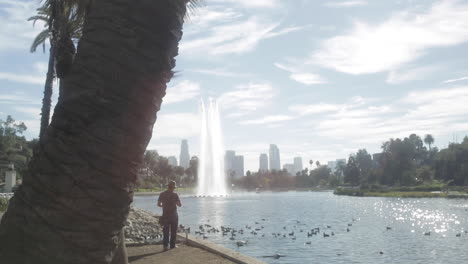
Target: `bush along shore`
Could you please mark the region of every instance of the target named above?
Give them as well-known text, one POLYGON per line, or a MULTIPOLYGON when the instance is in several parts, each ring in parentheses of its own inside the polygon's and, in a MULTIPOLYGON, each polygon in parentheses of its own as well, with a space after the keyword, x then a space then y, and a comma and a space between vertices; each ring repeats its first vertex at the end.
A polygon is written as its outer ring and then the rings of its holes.
POLYGON ((444 184, 436 184, 432 185, 408 186, 396 187, 392 187, 376 185, 366 186, 368 185, 351 187, 347 186, 341 186, 335 189, 334 194, 337 195, 343 195, 365 197, 389 197, 412 198, 463 198, 468 199, 468 186, 465 187, 461 186, 448 187, 444 184))

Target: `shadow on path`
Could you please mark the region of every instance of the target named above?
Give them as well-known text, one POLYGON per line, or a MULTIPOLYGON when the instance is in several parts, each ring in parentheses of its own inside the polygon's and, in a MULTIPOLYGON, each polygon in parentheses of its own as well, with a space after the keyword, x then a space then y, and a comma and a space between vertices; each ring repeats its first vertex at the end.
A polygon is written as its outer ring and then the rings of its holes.
POLYGON ((160 254, 165 252, 167 252, 163 250, 158 252, 145 254, 133 256, 129 256, 128 259, 129 262, 135 261, 146 257, 155 255, 160 254))

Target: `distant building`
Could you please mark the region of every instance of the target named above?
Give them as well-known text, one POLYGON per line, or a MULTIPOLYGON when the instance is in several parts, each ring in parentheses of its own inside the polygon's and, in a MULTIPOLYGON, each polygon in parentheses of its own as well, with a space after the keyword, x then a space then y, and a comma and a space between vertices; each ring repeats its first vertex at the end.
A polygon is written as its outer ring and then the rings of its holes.
POLYGON ((225 159, 224 167, 226 175, 226 176, 230 177, 232 172, 234 172, 233 167, 235 156, 236 156, 235 151, 231 150, 227 150, 225 153, 225 156, 224 161, 225 159))
POLYGON ((327 163, 327 167, 330 169, 331 173, 335 173, 336 171, 337 166, 337 162, 335 161, 328 161, 327 163))
POLYGON ((278 148, 275 144, 270 144, 269 153, 269 160, 270 170, 281 170, 280 156, 280 152, 278 148))
POLYGON ((303 166, 302 159, 301 157, 295 157, 294 160, 294 172, 295 172, 294 174, 295 176, 297 172, 301 172, 303 170, 303 166))
POLYGON ((188 145, 187 140, 183 139, 181 143, 181 147, 179 159, 180 163, 179 166, 183 167, 185 169, 189 167, 190 160, 189 149, 188 145))
POLYGON ((244 157, 240 155, 236 155, 235 151, 231 150, 227 150, 225 153, 225 170, 227 177, 231 177, 238 178, 244 176, 244 157))
POLYGON ((263 153, 261 155, 260 153, 259 162, 259 171, 264 172, 268 171, 268 158, 267 154, 263 153))
POLYGON ((283 169, 285 169, 288 173, 289 175, 294 176, 296 175, 295 169, 295 165, 293 164, 285 164, 283 165, 283 169))
POLYGON ((327 163, 327 167, 330 169, 331 173, 336 173, 338 169, 339 166, 345 166, 346 164, 346 159, 337 159, 334 161, 328 161, 327 163))
POLYGON ((3 192, 9 193, 13 191, 13 189, 16 185, 16 172, 14 168, 14 164, 12 163, 1 161, 0 164, 0 173, 2 173, 1 178, 4 179, 3 192))
POLYGON ((244 176, 244 157, 240 155, 239 156, 235 156, 234 161, 233 167, 234 175, 235 178, 239 178, 244 176))
POLYGON ((169 155, 168 160, 169 165, 173 166, 175 166, 173 167, 178 166, 177 159, 175 156, 170 156, 169 155))
POLYGON ((372 154, 372 161, 374 168, 379 167, 381 158, 382 157, 382 153, 374 153, 376 154, 372 154))

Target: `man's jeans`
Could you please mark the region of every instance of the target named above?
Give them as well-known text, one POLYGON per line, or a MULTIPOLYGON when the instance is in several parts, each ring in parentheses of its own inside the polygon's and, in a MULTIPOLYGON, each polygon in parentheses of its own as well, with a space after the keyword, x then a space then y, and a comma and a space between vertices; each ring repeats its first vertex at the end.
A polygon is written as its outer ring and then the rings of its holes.
POLYGON ((165 219, 165 224, 163 227, 163 244, 165 248, 167 248, 169 244, 169 239, 170 241, 170 248, 175 248, 177 234, 178 222, 178 216, 176 213, 175 215, 169 216, 163 216, 167 219, 165 219), (169 228, 171 232, 170 236, 170 240, 169 237, 169 228))

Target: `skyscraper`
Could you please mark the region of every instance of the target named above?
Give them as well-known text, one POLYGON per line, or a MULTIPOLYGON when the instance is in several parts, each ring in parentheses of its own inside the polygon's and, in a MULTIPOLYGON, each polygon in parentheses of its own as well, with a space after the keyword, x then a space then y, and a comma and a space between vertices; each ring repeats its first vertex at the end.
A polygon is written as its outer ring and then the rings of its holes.
POLYGON ((294 174, 298 173, 296 172, 301 172, 303 170, 303 166, 302 159, 301 157, 295 157, 294 160, 293 165, 294 163, 294 174))
POLYGON ((174 166, 174 167, 178 165, 177 162, 177 160, 175 156, 170 156, 169 155, 168 160, 169 165, 174 166))
POLYGON ((268 158, 267 154, 263 153, 261 155, 260 153, 259 162, 259 171, 264 172, 268 171, 268 158))
POLYGON ((269 159, 270 169, 273 170, 281 170, 280 159, 280 153, 278 147, 274 144, 270 144, 269 153, 269 159))
POLYGON ((183 139, 181 143, 181 149, 179 158, 180 164, 178 165, 186 169, 187 168, 189 167, 190 157, 189 153, 189 149, 188 145, 187 140, 183 139))
POLYGON ((244 157, 240 155, 236 155, 235 151, 231 150, 227 150, 225 153, 225 168, 226 176, 230 178, 230 177, 234 176, 234 178, 239 178, 243 176, 244 176, 244 157))
POLYGON ((235 174, 234 178, 239 178, 244 176, 244 157, 241 155, 236 155, 234 159, 233 169, 235 174))
POLYGON ((234 167, 233 169, 235 156, 235 151, 231 150, 227 150, 225 153, 225 160, 224 167, 226 174, 227 177, 229 177, 231 176, 231 172, 234 172, 234 167))

